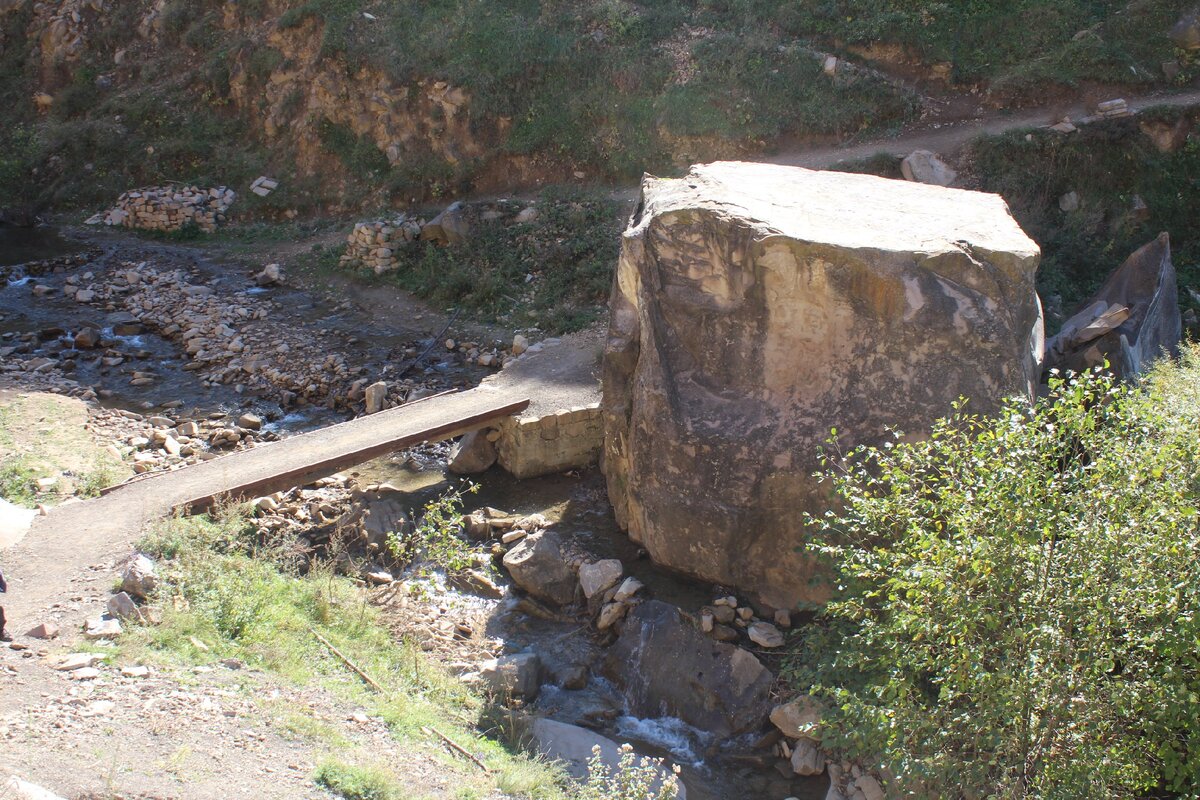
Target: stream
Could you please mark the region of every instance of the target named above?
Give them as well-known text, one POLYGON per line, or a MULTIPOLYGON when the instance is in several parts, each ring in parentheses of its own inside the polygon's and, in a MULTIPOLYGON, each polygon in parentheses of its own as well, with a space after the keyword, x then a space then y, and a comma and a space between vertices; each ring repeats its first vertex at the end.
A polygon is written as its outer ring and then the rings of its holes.
MULTIPOLYGON (((313 406, 285 409, 269 393, 244 394, 225 384, 205 384, 176 344, 151 331, 122 336, 113 327, 115 317, 56 292, 34 298, 31 284, 62 285, 66 273, 115 269, 122 263, 178 253, 178 249, 118 236, 79 241, 49 228, 21 229, 0 226, 0 348, 26 342, 25 357, 48 353, 68 355, 58 362, 68 378, 96 390, 98 402, 110 408, 145 413, 167 408, 191 408, 195 414, 253 411, 263 417, 266 429, 282 438, 345 419, 344 415, 313 406), (152 370, 158 377, 152 385, 132 388, 122 370, 106 368, 99 358, 70 358, 69 335, 87 324, 98 328, 109 345, 137 369, 152 370), (38 275, 33 263, 86 253, 87 263, 38 275)), ((547 684, 529 708, 534 714, 588 728, 679 765, 689 800, 804 800, 824 798, 829 779, 785 776, 769 761, 752 755, 749 738, 723 742, 672 717, 639 718, 628 713, 628 698, 591 668, 584 686, 570 690, 547 684)), ((692 612, 713 601, 713 588, 658 568, 619 529, 607 500, 603 478, 597 469, 520 481, 496 467, 472 479, 479 489, 465 500, 468 508, 488 506, 519 514, 542 513, 562 538, 593 559, 616 558, 625 566, 625 574, 642 580, 653 597, 692 612)), ((387 320, 355 317, 348 309, 294 287, 274 287, 271 298, 312 327, 347 329, 345 357, 354 362, 386 363, 397 349, 414 340, 414 331, 387 320)), ((604 648, 591 634, 580 634, 579 623, 541 619, 513 612, 510 600, 491 601, 487 635, 504 640, 514 650, 535 649, 551 673, 577 664, 594 665, 604 658, 604 648)), ((387 483, 404 492, 413 512, 463 482, 445 472, 444 444, 377 459, 350 470, 362 484, 387 483)), ((186 252, 214 290, 245 291, 246 275, 194 249, 186 252)), ((440 361, 426 368, 459 385, 476 383, 480 374, 440 361)), ((479 602, 465 594, 462 602, 479 602)))

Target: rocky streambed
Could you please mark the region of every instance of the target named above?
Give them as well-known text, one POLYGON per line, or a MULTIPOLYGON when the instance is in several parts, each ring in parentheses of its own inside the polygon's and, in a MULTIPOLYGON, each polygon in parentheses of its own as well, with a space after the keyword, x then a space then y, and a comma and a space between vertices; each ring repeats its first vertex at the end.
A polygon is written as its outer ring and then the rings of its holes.
MULTIPOLYGON (((720 588, 696 583, 657 568, 617 527, 596 469, 518 482, 496 467, 476 477, 460 532, 470 562, 448 569, 397 558, 388 534, 412 532, 426 504, 464 485, 446 473, 449 444, 392 455, 311 485, 255 500, 255 522, 263 539, 292 542, 295 559, 335 558, 343 570, 358 577, 399 636, 410 637, 464 680, 476 683, 547 752, 565 758, 587 757, 596 743, 609 751, 620 741, 681 766, 688 798, 824 798, 829 789, 825 758, 780 708, 777 654, 791 619, 784 614, 763 619, 747 601, 720 588)), ((497 344, 460 343, 448 350, 429 330, 371 318, 370 311, 317 297, 287 283, 286 271, 251 271, 173 247, 110 236, 97 242, 46 238, 44 249, 0 247, 0 381, 9 387, 57 391, 92 401, 91 431, 138 473, 169 470, 370 410, 475 382, 508 355, 497 344)))

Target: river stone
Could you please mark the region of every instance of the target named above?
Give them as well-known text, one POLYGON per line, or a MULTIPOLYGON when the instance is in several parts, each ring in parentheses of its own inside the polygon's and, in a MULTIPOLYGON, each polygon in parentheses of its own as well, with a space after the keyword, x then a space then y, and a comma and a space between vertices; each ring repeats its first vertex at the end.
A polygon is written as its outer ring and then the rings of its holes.
POLYGON ((775 648, 782 647, 784 643, 784 638, 781 632, 772 624, 760 621, 752 623, 747 627, 747 634, 751 641, 764 648, 775 648))
POLYGON ((92 349, 99 345, 101 340, 101 332, 92 326, 85 326, 78 331, 74 337, 74 346, 78 349, 92 349))
POLYGON ((380 381, 366 387, 364 395, 365 414, 372 414, 377 413, 383 410, 388 387, 386 382, 380 381))
POLYGON ((496 461, 498 457, 498 451, 495 444, 487 438, 489 430, 485 429, 469 432, 461 437, 452 450, 448 462, 448 468, 450 472, 461 475, 481 473, 490 468, 496 461))
POLYGON ((902 174, 906 180, 926 184, 941 186, 949 186, 957 179, 957 173, 934 153, 924 150, 916 150, 904 159, 901 164, 902 174))
POLYGON ((822 719, 822 707, 813 697, 802 695, 784 704, 777 705, 770 713, 770 721, 786 736, 793 739, 807 739, 818 741, 817 729, 822 719))
POLYGON ((526 536, 503 557, 503 564, 517 585, 528 593, 561 605, 569 604, 575 598, 576 578, 563 557, 558 536, 551 532, 543 531, 526 536))
POLYGON ((619 639, 610 650, 603 666, 604 675, 624 688, 632 714, 645 717, 672 716, 722 738, 756 729, 766 721, 770 709, 769 692, 774 678, 754 655, 736 646, 714 641, 699 630, 695 622, 674 606, 655 599, 642 603, 628 613, 619 639))
POLYGON ((821 774, 825 769, 825 757, 818 747, 806 740, 801 740, 795 744, 790 761, 794 773, 801 776, 813 776, 821 774))
MULTIPOLYGON (((561 761, 568 774, 578 780, 586 780, 588 776, 587 766, 594 756, 594 748, 599 747, 601 760, 611 769, 615 769, 620 763, 620 750, 617 742, 594 732, 578 726, 543 718, 536 718, 528 729, 535 746, 541 754, 552 760, 561 761)), ((650 796, 656 797, 663 779, 668 776, 667 769, 660 767, 659 772, 661 777, 652 785, 650 796)), ((679 784, 676 800, 686 800, 687 794, 684 786, 679 784)))
POLYGON ((590 599, 595 595, 605 591, 615 585, 623 573, 623 566, 620 560, 614 559, 605 559, 600 561, 581 565, 578 573, 580 585, 586 598, 590 599))
POLYGON ((533 700, 537 695, 540 685, 541 663, 537 655, 532 653, 520 653, 505 656, 485 662, 480 669, 480 676, 492 692, 502 697, 520 697, 533 700))
POLYGON ((640 205, 623 237, 603 367, 604 471, 618 522, 659 563, 712 583, 744 589, 766 606, 791 609, 800 600, 822 601, 826 592, 813 579, 815 562, 805 554, 802 512, 824 513, 827 491, 813 477, 821 447, 836 426, 842 448, 885 442, 890 427, 921 434, 963 395, 974 412, 987 413, 1012 394, 1032 397, 1040 376, 1042 321, 1034 284, 1039 248, 1020 229, 999 196, 866 176, 769 165, 725 162, 695 167, 684 179, 644 178, 640 205))

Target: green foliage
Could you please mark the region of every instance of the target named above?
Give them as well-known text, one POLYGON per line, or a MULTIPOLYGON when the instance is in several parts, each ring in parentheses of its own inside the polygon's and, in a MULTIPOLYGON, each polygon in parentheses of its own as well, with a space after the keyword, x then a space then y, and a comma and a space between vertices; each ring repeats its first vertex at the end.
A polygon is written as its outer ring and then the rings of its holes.
POLYGON ((1200 195, 1194 188, 1200 181, 1200 143, 1192 116, 1174 109, 1149 110, 1143 119, 1179 121, 1193 130, 1183 148, 1173 153, 1160 153, 1134 120, 1114 120, 1087 126, 1068 137, 1042 131, 1020 132, 978 139, 972 147, 974 167, 983 189, 1004 195, 1020 224, 1043 248, 1043 260, 1037 279, 1042 298, 1061 296, 1066 313, 1093 293, 1103 281, 1129 254, 1165 229, 1171 236, 1173 259, 1179 274, 1181 304, 1192 303, 1185 287, 1200 285, 1200 241, 1193 221, 1200 216, 1200 195), (1060 196, 1075 190, 1082 200, 1079 211, 1063 213, 1058 206, 1060 196), (1150 218, 1143 222, 1129 214, 1136 194, 1149 206, 1150 218))
POLYGON ((0 208, 32 205, 36 198, 34 189, 33 170, 41 157, 44 145, 41 139, 30 126, 16 125, 6 129, 0 128, 0 208))
POLYGON ((678 795, 679 782, 677 777, 678 769, 664 780, 660 780, 662 760, 638 757, 630 744, 622 744, 620 748, 619 763, 611 767, 605 762, 599 745, 593 748, 593 756, 588 763, 588 776, 578 795, 578 800, 674 800, 678 795))
POLYGON ((0 498, 16 505, 31 508, 36 506, 37 488, 36 482, 38 475, 36 471, 19 462, 0 465, 0 498))
POLYGON ((843 77, 835 82, 824 75, 821 63, 809 49, 734 33, 719 33, 694 46, 698 72, 692 80, 667 92, 663 120, 671 130, 690 135, 720 135, 728 137, 773 138, 793 129, 815 134, 842 134, 853 133, 909 118, 916 110, 915 100, 898 92, 890 83, 865 75, 843 77))
POLYGON ((813 33, 852 44, 897 43, 912 49, 927 63, 950 62, 955 82, 992 81, 1001 84, 1010 81, 1028 86, 1047 82, 1073 83, 1083 79, 1127 83, 1146 83, 1160 79, 1159 64, 1173 55, 1170 42, 1164 34, 1178 17, 1179 4, 1170 0, 1146 0, 1131 6, 1126 0, 1014 0, 1002 4, 986 0, 962 0, 958 2, 929 2, 925 0, 820 0, 810 3, 789 4, 781 9, 780 22, 795 33, 813 33))
POLYGON ((1200 597, 1200 479, 1200 349, 1190 347, 1181 365, 1162 362, 1140 387, 1119 386, 1100 373, 1052 382, 1050 395, 1033 406, 1014 400, 995 419, 971 415, 961 406, 923 441, 900 441, 829 460, 827 476, 839 500, 838 509, 810 522, 816 532, 813 547, 828 563, 834 596, 808 631, 791 671, 796 686, 828 700, 827 746, 897 778, 897 791, 913 796, 1020 798, 1145 797, 1164 789, 1190 798, 1200 783, 1200 656, 1196 648, 1200 627, 1193 612, 1200 597))
POLYGON ((544 191, 538 204, 539 218, 527 225, 484 224, 473 230, 468 246, 442 248, 419 245, 398 252, 402 265, 386 277, 416 294, 444 306, 460 306, 492 318, 519 325, 535 325, 548 332, 576 331, 591 322, 608 298, 619 245, 620 218, 617 203, 603 194, 574 189, 556 189, 544 191))
POLYGON ((404 568, 418 562, 426 569, 434 568, 443 570, 450 574, 460 573, 477 566, 477 561, 473 557, 476 549, 462 537, 462 512, 464 494, 478 492, 478 485, 468 483, 465 488, 450 490, 427 504, 419 521, 411 530, 395 531, 388 534, 388 550, 404 568))
POLYGON ((316 783, 346 800, 404 800, 407 796, 403 789, 395 780, 388 771, 378 767, 352 765, 333 760, 327 760, 318 766, 312 778, 316 783))
POLYGON ((347 126, 323 118, 318 127, 318 134, 322 147, 328 152, 337 157, 351 174, 361 178, 377 178, 387 173, 390 165, 386 156, 369 138, 358 136, 347 126))

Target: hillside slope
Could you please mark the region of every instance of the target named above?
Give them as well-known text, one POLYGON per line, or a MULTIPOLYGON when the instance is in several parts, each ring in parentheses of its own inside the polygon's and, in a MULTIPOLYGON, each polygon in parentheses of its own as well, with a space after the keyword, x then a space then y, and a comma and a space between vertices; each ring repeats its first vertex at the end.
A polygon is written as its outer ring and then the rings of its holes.
POLYGON ((973 106, 1031 103, 1090 81, 1150 87, 1189 82, 1197 69, 1167 35, 1179 12, 1172 0, 1023 0, 1009 4, 915 2, 911 0, 792 2, 713 0, 637 4, 623 0, 436 0, 420 3, 355 0, 0 0, 0 97, 10 123, 0 133, 0 205, 78 206, 137 184, 177 180, 243 185, 261 173, 284 179, 284 190, 254 204, 263 213, 331 204, 350 207, 388 205, 476 190, 496 191, 585 178, 616 179, 706 159, 761 153, 781 141, 837 140, 899 127, 921 115, 926 97, 969 98, 973 106))

